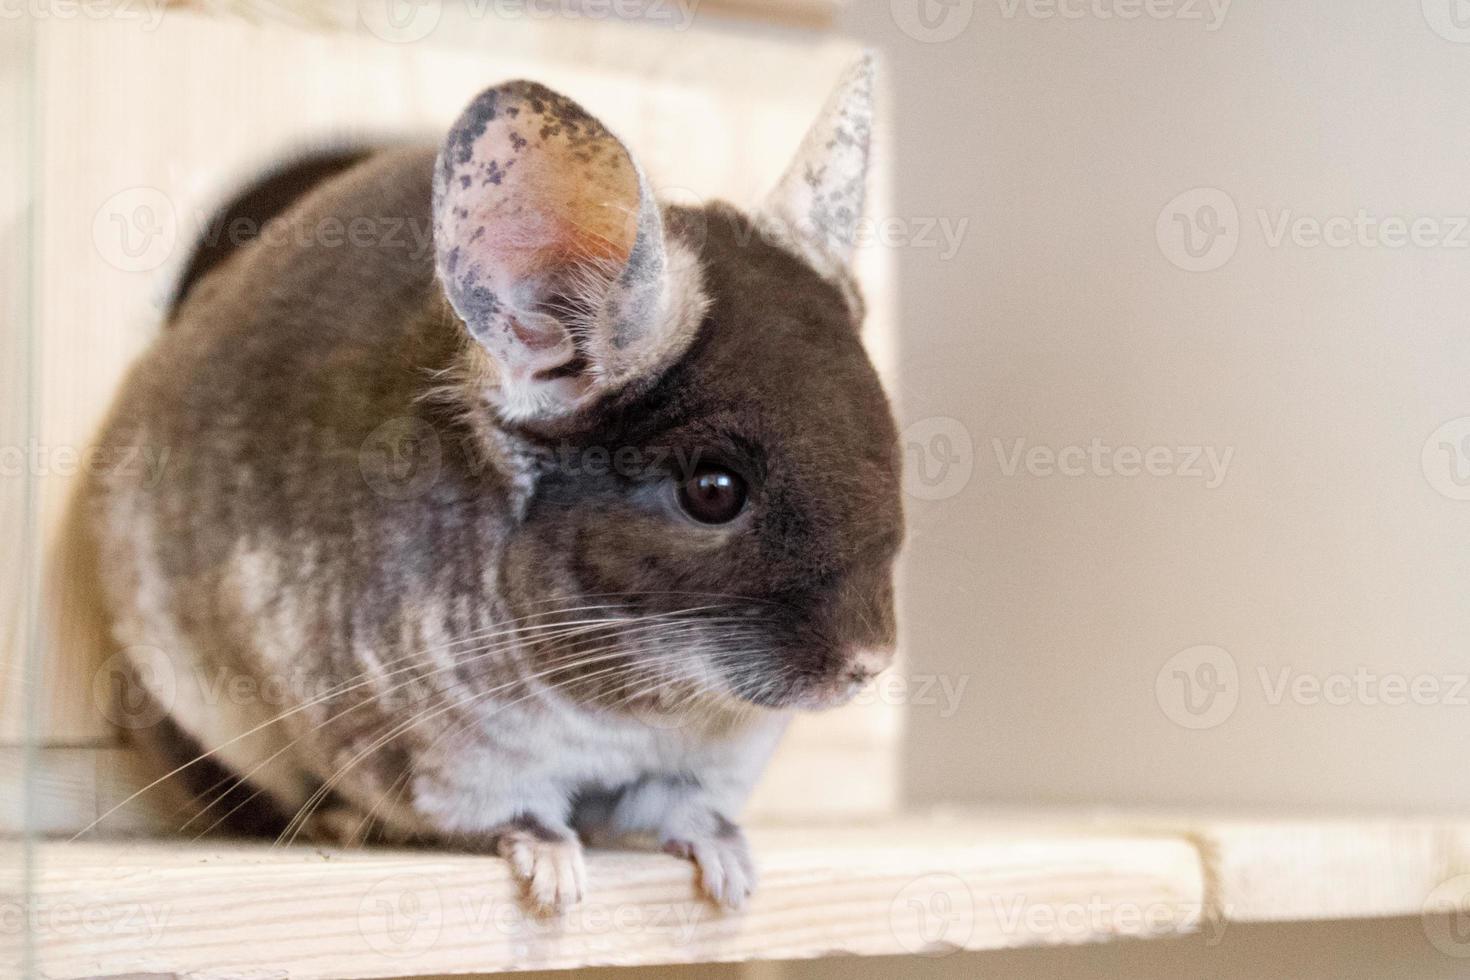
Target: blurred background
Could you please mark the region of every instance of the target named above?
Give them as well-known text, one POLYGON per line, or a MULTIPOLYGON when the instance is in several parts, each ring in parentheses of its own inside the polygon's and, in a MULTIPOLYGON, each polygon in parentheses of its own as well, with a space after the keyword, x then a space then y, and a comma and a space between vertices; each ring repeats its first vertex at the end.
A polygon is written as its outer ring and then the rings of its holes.
MULTIPOLYGON (((27 561, 46 543, 69 478, 55 450, 83 445, 126 362, 148 339, 178 248, 148 245, 189 231, 187 220, 146 222, 202 206, 283 149, 323 132, 433 131, 479 86, 510 74, 537 74, 586 102, 650 155, 667 194, 753 200, 777 173, 840 66, 863 46, 879 52, 884 90, 878 181, 861 257, 877 310, 867 338, 891 386, 904 435, 909 533, 901 590, 902 667, 888 691, 844 718, 816 722, 763 804, 782 811, 815 752, 862 747, 841 788, 855 811, 984 805, 1459 814, 1470 799, 1470 601, 1470 331, 1464 298, 1470 254, 1470 6, 1450 0, 874 0, 638 0, 474 5, 453 0, 202 4, 184 9, 133 0, 82 8, 52 0, 0 3, 0 71, 9 105, 1 219, 17 260, 2 270, 5 476, 4 527, 27 561)), ((1465 976, 1407 920, 1362 925, 1239 927, 1213 947, 1194 940, 913 960, 701 968, 668 976, 1465 976)), ((63 672, 50 657, 24 662, 36 573, 7 580, 7 744, 27 729, 58 747, 105 744, 64 694, 37 710, 21 695, 63 672)))

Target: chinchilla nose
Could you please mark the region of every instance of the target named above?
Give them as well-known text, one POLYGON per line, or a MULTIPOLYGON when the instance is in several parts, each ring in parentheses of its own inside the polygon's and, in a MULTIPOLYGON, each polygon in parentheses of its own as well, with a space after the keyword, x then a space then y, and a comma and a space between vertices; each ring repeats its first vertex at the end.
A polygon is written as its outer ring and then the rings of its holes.
POLYGON ((866 684, 891 664, 894 657, 893 647, 863 646, 851 649, 846 659, 845 679, 855 684, 866 684))

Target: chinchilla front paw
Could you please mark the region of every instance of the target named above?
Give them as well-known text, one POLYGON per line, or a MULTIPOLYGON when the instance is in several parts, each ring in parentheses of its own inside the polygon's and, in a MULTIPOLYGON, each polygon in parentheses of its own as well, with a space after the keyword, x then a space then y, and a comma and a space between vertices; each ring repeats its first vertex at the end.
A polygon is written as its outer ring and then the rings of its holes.
POLYGON ((582 846, 570 830, 554 829, 534 820, 522 819, 510 824, 495 837, 496 852, 509 862, 512 872, 521 885, 531 910, 540 916, 559 915, 579 902, 586 892, 586 872, 582 846))
POLYGON ((698 870, 700 889, 709 900, 723 907, 734 910, 743 908, 757 885, 757 874, 749 846, 739 826, 726 822, 713 833, 666 839, 661 846, 665 852, 694 862, 698 870))

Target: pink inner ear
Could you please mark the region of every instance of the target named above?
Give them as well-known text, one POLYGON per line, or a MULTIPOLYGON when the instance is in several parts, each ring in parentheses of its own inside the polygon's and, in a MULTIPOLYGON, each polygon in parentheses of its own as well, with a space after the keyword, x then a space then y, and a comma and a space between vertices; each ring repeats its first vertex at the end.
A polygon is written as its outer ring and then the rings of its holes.
POLYGON ((608 390, 649 368, 665 348, 659 345, 667 279, 661 214, 628 151, 607 129, 571 101, 531 82, 513 82, 482 92, 452 127, 436 165, 434 180, 435 241, 438 277, 448 299, 472 335, 499 367, 498 399, 507 411, 525 416, 572 411, 595 391, 608 390))
POLYGON ((441 154, 436 177, 435 221, 440 274, 452 303, 477 337, 512 363, 517 355, 507 345, 552 346, 557 338, 544 336, 551 324, 527 322, 544 294, 566 269, 585 268, 614 274, 627 263, 637 238, 640 191, 638 174, 626 150, 602 125, 569 100, 533 83, 513 82, 482 93, 457 121, 441 154))

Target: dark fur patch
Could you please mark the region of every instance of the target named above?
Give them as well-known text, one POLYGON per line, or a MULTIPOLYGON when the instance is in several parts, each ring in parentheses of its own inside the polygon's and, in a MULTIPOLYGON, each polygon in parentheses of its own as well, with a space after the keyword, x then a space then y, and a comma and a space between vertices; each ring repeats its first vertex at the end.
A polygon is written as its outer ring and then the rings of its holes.
POLYGON ((170 314, 176 311, 196 283, 237 250, 256 238, 269 221, 279 216, 307 192, 334 176, 365 160, 381 147, 349 146, 311 153, 281 165, 248 185, 215 212, 184 267, 170 303, 170 314), (243 235, 231 230, 240 229, 243 235))
POLYGON ((752 487, 751 513, 728 532, 693 527, 668 510, 664 485, 675 471, 627 473, 553 468, 543 476, 525 522, 517 532, 506 579, 531 595, 552 590, 637 596, 635 611, 668 611, 699 604, 698 595, 727 596, 732 607, 747 611, 761 636, 747 656, 781 690, 841 677, 845 655, 856 647, 892 645, 894 628, 890 564, 903 537, 897 436, 887 401, 840 291, 793 254, 763 238, 745 217, 728 206, 714 205, 701 211, 673 210, 668 228, 696 248, 712 307, 684 358, 655 381, 631 388, 568 425, 522 430, 528 438, 572 446, 572 460, 629 448, 641 459, 690 457, 716 461, 743 474, 752 487))

